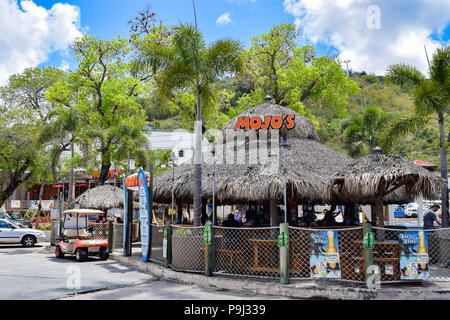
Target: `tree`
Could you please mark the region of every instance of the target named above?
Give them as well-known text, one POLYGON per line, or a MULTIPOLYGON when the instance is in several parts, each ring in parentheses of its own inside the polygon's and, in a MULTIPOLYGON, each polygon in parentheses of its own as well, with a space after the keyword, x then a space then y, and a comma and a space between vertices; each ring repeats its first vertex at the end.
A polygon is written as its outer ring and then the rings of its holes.
POLYGON ((349 97, 359 92, 358 84, 349 79, 338 62, 329 57, 317 57, 313 46, 306 46, 298 48, 296 42, 298 35, 293 25, 288 23, 274 26, 268 33, 254 37, 251 41, 251 47, 246 53, 247 62, 244 77, 251 83, 252 91, 261 90, 265 95, 270 94, 276 103, 287 107, 314 120, 312 109, 330 108, 338 115, 342 117, 346 112, 345 107, 349 97))
POLYGON ((450 45, 441 49, 437 49, 429 63, 429 76, 428 78, 419 71, 413 66, 402 64, 398 64, 389 66, 387 72, 387 81, 398 85, 404 90, 408 92, 414 101, 415 111, 413 116, 400 119, 392 122, 386 135, 393 136, 398 136, 403 135, 416 129, 418 124, 429 122, 433 115, 437 115, 439 127, 439 139, 441 176, 445 181, 445 185, 442 191, 442 215, 443 227, 449 227, 448 206, 447 158, 447 147, 445 129, 445 118, 448 112, 450 97, 450 45))
POLYGON ((143 86, 140 79, 130 76, 131 64, 128 59, 129 48, 125 39, 102 40, 86 35, 70 46, 74 53, 79 65, 76 71, 70 74, 64 82, 60 82, 51 93, 50 99, 63 105, 76 108, 80 116, 77 142, 83 154, 86 166, 96 166, 99 158, 100 164, 100 176, 98 182, 101 186, 107 180, 110 167, 114 161, 118 162, 126 159, 130 151, 134 154, 143 154, 140 149, 147 147, 147 141, 144 134, 145 124, 145 112, 139 102, 139 95, 144 95, 143 86), (129 144, 133 149, 127 148, 129 144), (137 142, 142 144, 137 146, 137 142))
POLYGON ((375 148, 380 145, 380 138, 383 129, 387 121, 393 117, 388 113, 382 112, 377 106, 372 106, 367 108, 366 109, 363 115, 354 116, 348 120, 343 121, 342 128, 344 135, 344 146, 348 153, 352 157, 360 157, 368 154, 375 148))
POLYGON ((196 108, 196 119, 195 130, 196 134, 195 141, 195 176, 194 205, 194 224, 197 226, 201 224, 201 143, 202 119, 208 115, 217 98, 217 83, 220 78, 229 73, 236 73, 242 70, 243 61, 241 56, 242 52, 242 44, 238 41, 226 39, 217 41, 207 46, 203 39, 203 35, 194 26, 181 24, 173 28, 169 43, 166 47, 157 42, 150 42, 137 61, 142 67, 156 64, 162 67, 156 81, 160 95, 164 97, 172 97, 177 90, 186 90, 192 92, 197 99, 196 108))
MULTIPOLYGON (((6 85, 0 88, 0 109, 0 119, 1 125, 0 142, 2 146, 0 152, 0 168, 2 172, 2 184, 6 188, 0 192, 0 205, 22 184, 26 182, 32 177, 36 179, 40 172, 37 164, 41 162, 40 157, 45 156, 43 140, 39 140, 40 133, 49 123, 48 116, 53 107, 44 97, 49 88, 63 77, 64 71, 51 67, 46 68, 29 68, 18 74, 12 75, 6 85)), ((46 177, 44 173, 41 180, 41 194, 46 177)))

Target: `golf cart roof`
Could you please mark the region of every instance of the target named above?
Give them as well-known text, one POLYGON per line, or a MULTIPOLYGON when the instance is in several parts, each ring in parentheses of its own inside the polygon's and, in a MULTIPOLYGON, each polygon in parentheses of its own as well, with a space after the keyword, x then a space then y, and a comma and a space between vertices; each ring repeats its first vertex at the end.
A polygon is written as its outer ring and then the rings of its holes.
POLYGON ((91 209, 70 209, 72 210, 67 210, 62 213, 67 214, 80 214, 97 215, 103 215, 104 213, 103 211, 91 209))

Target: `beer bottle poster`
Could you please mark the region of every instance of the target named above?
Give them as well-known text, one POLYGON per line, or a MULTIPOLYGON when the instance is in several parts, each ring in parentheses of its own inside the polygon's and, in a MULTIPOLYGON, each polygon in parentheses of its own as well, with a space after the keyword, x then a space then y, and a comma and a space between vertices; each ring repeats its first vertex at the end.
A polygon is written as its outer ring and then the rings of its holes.
POLYGON ((399 234, 400 259, 401 279, 411 280, 422 279, 427 279, 429 276, 429 267, 428 244, 427 232, 421 231, 408 231, 399 234))
POLYGON ((317 231, 310 234, 311 239, 310 272, 312 278, 334 278, 339 279, 341 276, 338 240, 338 232, 334 231, 317 231))

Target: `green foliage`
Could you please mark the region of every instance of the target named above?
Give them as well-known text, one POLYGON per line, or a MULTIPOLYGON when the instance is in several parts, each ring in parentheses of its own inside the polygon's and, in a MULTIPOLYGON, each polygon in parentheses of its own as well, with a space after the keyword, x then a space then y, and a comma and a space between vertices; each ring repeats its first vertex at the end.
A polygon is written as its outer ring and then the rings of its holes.
POLYGON ((342 122, 342 129, 344 133, 344 146, 351 157, 360 157, 368 154, 376 147, 380 145, 380 138, 383 128, 392 115, 383 112, 377 107, 373 106, 367 108, 362 115, 354 116, 350 119, 342 122))

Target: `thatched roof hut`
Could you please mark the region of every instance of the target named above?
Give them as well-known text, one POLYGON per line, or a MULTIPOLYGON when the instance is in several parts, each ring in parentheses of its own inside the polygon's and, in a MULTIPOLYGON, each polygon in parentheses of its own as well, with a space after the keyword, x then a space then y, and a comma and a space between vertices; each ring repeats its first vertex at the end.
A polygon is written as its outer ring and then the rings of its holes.
MULTIPOLYGON (((106 210, 114 208, 123 208, 124 204, 124 189, 110 185, 101 185, 86 191, 75 199, 72 203, 72 207, 78 204, 82 208, 97 209, 106 211, 106 210)), ((139 204, 135 201, 132 206, 136 209, 139 209, 139 204)))
POLYGON ((411 161, 398 155, 389 155, 378 153, 372 153, 372 154, 356 160, 337 171, 333 178, 328 185, 328 191, 331 198, 339 202, 345 200, 365 204, 370 204, 374 205, 381 197, 385 204, 392 203, 406 203, 421 195, 426 199, 436 199, 440 197, 441 191, 444 186, 444 179, 431 173, 427 170, 418 166, 411 161))
MULTIPOLYGON (((226 159, 226 163, 216 164, 215 190, 218 204, 231 204, 249 201, 260 201, 272 199, 282 204, 284 187, 283 176, 283 149, 280 145, 283 134, 287 137, 289 145, 286 150, 287 154, 287 183, 288 197, 304 203, 311 202, 325 202, 329 200, 326 190, 329 180, 335 171, 352 161, 349 157, 321 144, 318 133, 311 121, 289 109, 267 101, 262 104, 245 111, 240 115, 231 120, 223 129, 223 144, 219 144, 216 148, 223 155, 216 154, 216 158, 226 159), (277 147, 270 150, 270 157, 261 162, 258 153, 258 148, 249 147, 249 139, 227 141, 227 130, 234 131, 238 117, 252 117, 257 116, 263 118, 269 115, 274 116, 295 115, 295 127, 291 130, 279 129, 279 140, 272 146, 275 141, 269 142, 270 147, 277 147), (225 154, 232 154, 231 164, 225 154), (245 148, 245 152, 239 153, 241 147, 245 148)), ((194 164, 181 164, 175 168, 175 197, 183 201, 192 203, 194 186, 194 164)), ((170 203, 172 187, 172 172, 167 172, 155 178, 154 201, 170 203)), ((204 152, 202 168, 202 197, 212 197, 212 157, 211 152, 204 152)), ((259 129, 256 133, 259 147, 262 142, 272 139, 270 130, 259 129), (267 140, 262 139, 267 135, 267 140)))

